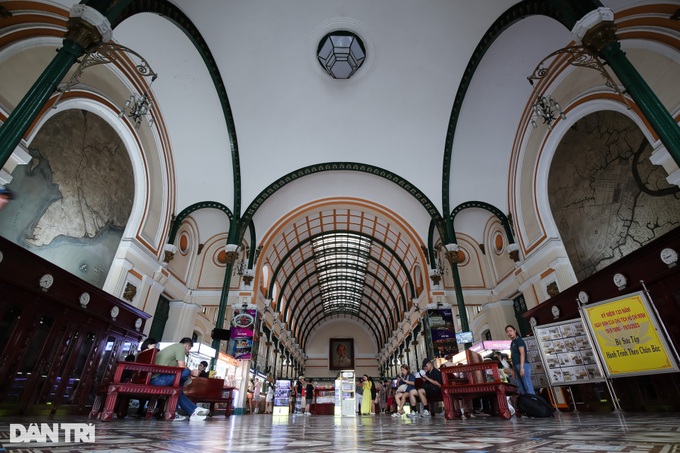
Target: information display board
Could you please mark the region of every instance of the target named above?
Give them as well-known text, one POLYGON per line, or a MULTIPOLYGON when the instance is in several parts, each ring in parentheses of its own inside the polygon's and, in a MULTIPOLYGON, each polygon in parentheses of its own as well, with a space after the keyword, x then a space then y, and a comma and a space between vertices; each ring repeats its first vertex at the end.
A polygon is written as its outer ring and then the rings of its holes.
POLYGON ((337 380, 338 380, 341 386, 336 386, 336 390, 340 388, 340 414, 343 416, 356 416, 355 391, 355 376, 353 370, 344 370, 339 373, 337 380))
POLYGON ((597 382, 602 382, 604 378, 597 363, 594 349, 589 340, 582 320, 579 318, 566 321, 534 327, 534 331, 539 350, 542 355, 545 366, 545 372, 551 386, 558 386, 597 382))
POLYGON ((527 347, 527 354, 526 361, 531 367, 531 379, 534 389, 538 389, 546 387, 550 384, 549 383, 541 357, 537 340, 534 336, 523 338, 527 347))
POLYGON ((274 402, 273 415, 285 415, 289 414, 289 399, 291 387, 291 380, 277 380, 274 393, 274 402))
POLYGON ((584 316, 608 377, 617 377, 674 372, 679 371, 677 363, 661 330, 659 322, 653 313, 649 302, 643 292, 637 292, 582 307, 584 316))

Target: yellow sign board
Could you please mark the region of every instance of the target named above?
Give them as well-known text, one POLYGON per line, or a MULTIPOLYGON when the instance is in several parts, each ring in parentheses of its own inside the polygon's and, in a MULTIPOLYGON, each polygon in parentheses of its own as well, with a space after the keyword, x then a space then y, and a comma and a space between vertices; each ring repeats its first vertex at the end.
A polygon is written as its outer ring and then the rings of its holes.
POLYGON ((667 343, 659 331, 655 316, 650 311, 650 307, 643 294, 639 292, 615 299, 583 307, 594 340, 597 345, 608 376, 635 375, 677 371, 677 365, 668 351, 667 343))

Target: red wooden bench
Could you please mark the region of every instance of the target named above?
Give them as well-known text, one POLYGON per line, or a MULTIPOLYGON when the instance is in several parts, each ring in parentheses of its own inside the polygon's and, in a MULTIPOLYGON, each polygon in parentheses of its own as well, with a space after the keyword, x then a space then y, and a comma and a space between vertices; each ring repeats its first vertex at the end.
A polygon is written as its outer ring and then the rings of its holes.
MULTIPOLYGON (((440 368, 443 380, 442 392, 446 419, 451 419, 462 414, 456 410, 456 404, 460 399, 465 404, 474 398, 493 396, 494 409, 502 419, 508 419, 512 417, 507 401, 507 396, 518 393, 518 387, 501 380, 497 362, 490 361, 457 366, 440 368)), ((477 360, 479 355, 469 350, 468 358, 470 362, 477 360)))
POLYGON ((209 416, 213 415, 215 411, 215 404, 220 403, 226 404, 225 417, 229 417, 231 413, 232 399, 232 392, 235 387, 229 387, 224 385, 224 379, 210 378, 192 377, 191 383, 185 386, 183 391, 186 396, 195 403, 210 403, 210 411, 209 416))
POLYGON ((112 382, 102 387, 95 400, 89 418, 99 417, 103 421, 109 421, 113 416, 117 400, 120 396, 122 406, 126 408, 129 399, 139 398, 149 400, 146 418, 152 418, 158 398, 167 398, 167 406, 163 418, 170 420, 174 419, 179 396, 182 389, 179 385, 183 368, 177 367, 155 365, 154 363, 157 352, 156 348, 140 352, 135 362, 118 362, 112 382), (174 374, 175 378, 172 386, 155 386, 150 384, 151 376, 156 373, 174 374), (123 381, 123 375, 125 371, 132 371, 133 375, 129 382, 123 381), (102 409, 102 402, 105 396, 105 402, 102 409))

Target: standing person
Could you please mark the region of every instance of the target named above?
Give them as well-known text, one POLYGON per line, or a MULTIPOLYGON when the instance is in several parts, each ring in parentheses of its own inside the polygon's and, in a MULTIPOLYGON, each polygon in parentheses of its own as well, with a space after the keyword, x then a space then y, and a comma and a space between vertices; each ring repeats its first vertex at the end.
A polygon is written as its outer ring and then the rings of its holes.
POLYGON ((258 414, 261 399, 261 386, 262 384, 260 380, 255 378, 251 380, 253 391, 252 395, 250 395, 250 414, 258 414), (254 409, 252 408, 254 404, 254 409))
POLYGON ((408 397, 412 410, 415 410, 416 401, 415 378, 414 374, 410 372, 410 368, 406 364, 402 364, 400 368, 401 375, 398 380, 397 389, 395 399, 398 406, 397 412, 396 412, 391 416, 399 417, 405 414, 403 407, 408 397))
POLYGON ((4 187, 0 187, 0 210, 6 206, 9 202, 10 200, 14 198, 14 195, 12 191, 4 187))
POLYGON ((290 414, 295 414, 296 399, 297 385, 297 381, 292 383, 290 390, 290 395, 289 399, 290 407, 290 414))
MULTIPOLYGON (((191 338, 186 337, 181 339, 179 343, 167 347, 156 354, 155 365, 182 367, 183 369, 180 380, 180 386, 183 386, 187 380, 190 380, 191 370, 186 367, 186 357, 190 350, 193 346, 193 342, 191 338)), ((182 390, 180 390, 178 405, 182 410, 190 416, 191 420, 205 420, 206 416, 209 412, 207 409, 196 406, 189 398, 185 396, 182 390)), ((151 378, 151 385, 160 386, 168 386, 173 384, 175 378, 175 374, 159 374, 151 378)), ((183 420, 187 418, 177 413, 174 420, 183 420)))
POLYGON ((380 414, 386 413, 388 393, 389 392, 388 381, 383 380, 381 384, 380 388, 378 392, 378 401, 380 409, 380 414))
POLYGON ((269 384, 265 400, 265 414, 272 414, 272 409, 274 394, 274 386, 276 386, 272 383, 269 383, 269 384))
POLYGON ((368 377, 365 373, 361 378, 362 390, 361 415, 369 415, 372 411, 372 401, 373 403, 372 394, 372 384, 368 377))
POLYGON ((307 383, 305 389, 305 397, 306 403, 304 415, 307 416, 311 416, 311 405, 313 404, 314 394, 314 390, 313 381, 311 378, 307 383))
POLYGON ((355 395, 356 405, 356 410, 357 414, 361 414, 361 410, 363 398, 363 384, 362 380, 363 378, 357 380, 356 385, 355 395))
POLYGON ((305 385, 305 377, 300 375, 296 385, 296 396, 295 413, 300 413, 302 409, 303 395, 303 389, 305 385))
MULTIPOLYGON (((441 388, 443 384, 443 380, 441 372, 435 367, 429 358, 424 359, 422 364, 425 374, 421 374, 423 381, 423 387, 418 390, 418 395, 423 406, 422 417, 426 417, 431 415, 428 404, 428 400, 437 399, 441 399, 441 388)), ((412 411, 410 415, 412 417, 417 416, 416 412, 412 411)))
POLYGON ((511 340, 511 360, 514 365, 515 378, 517 382, 518 388, 520 394, 535 394, 531 379, 531 368, 527 361, 527 349, 526 344, 523 339, 519 337, 514 326, 508 325, 505 329, 506 333, 511 340))
POLYGON ((371 409, 370 413, 373 417, 375 414, 375 408, 378 403, 378 398, 377 396, 378 392, 377 387, 372 377, 369 376, 368 378, 371 384, 371 399, 372 397, 371 405, 371 409))

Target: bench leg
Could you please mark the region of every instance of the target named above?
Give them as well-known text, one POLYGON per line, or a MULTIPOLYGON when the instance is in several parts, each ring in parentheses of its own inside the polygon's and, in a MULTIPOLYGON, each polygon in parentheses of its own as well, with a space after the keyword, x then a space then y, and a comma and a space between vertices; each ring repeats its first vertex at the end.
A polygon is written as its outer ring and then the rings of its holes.
POLYGON ((168 397, 166 413, 164 415, 164 420, 172 420, 174 419, 178 402, 179 393, 176 393, 168 397))
POLYGON ((118 392, 109 390, 106 399, 103 412, 102 412, 100 417, 101 421, 110 421, 112 418, 114 413, 118 392))
POLYGON ((152 396, 148 401, 147 406, 147 410, 145 414, 145 419, 147 420, 152 419, 157 405, 158 396, 152 396))
POLYGON ((96 418, 98 417, 102 407, 103 399, 104 394, 100 393, 98 394, 97 394, 88 418, 93 419, 91 418, 96 418))
POLYGON ((454 417, 454 410, 453 395, 443 394, 442 397, 444 405, 444 414, 446 419, 451 421, 454 417))
POLYGON ((508 406, 505 392, 497 392, 497 399, 498 413, 501 418, 506 420, 511 418, 512 414, 508 406))

